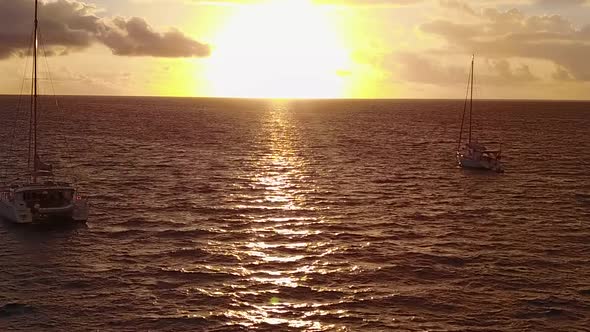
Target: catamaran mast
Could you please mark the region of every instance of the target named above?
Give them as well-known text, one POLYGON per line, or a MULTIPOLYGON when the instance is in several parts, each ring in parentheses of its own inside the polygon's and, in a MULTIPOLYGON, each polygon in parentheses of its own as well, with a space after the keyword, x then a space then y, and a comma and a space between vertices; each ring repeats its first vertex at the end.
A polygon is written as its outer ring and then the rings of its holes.
POLYGON ((469 144, 471 143, 472 137, 472 119, 473 99, 473 91, 474 71, 474 55, 472 56, 471 69, 471 81, 470 86, 471 84, 470 101, 469 121, 469 144))
POLYGON ((37 182, 37 166, 38 161, 37 140, 37 118, 38 120, 37 111, 37 64, 38 30, 38 0, 35 0, 35 9, 34 30, 34 34, 33 57, 34 61, 33 78, 33 115, 32 113, 33 121, 33 172, 32 176, 33 180, 33 184, 37 182))

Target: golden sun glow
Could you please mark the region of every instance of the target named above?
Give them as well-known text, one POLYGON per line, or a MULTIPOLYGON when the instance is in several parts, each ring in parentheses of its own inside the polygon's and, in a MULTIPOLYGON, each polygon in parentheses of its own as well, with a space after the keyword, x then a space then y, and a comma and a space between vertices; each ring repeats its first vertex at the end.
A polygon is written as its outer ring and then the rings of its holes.
POLYGON ((280 98, 330 98, 343 97, 345 93, 346 74, 351 64, 349 55, 331 21, 329 12, 307 0, 274 0, 255 5, 236 8, 236 12, 226 22, 213 41, 213 54, 206 64, 206 74, 210 85, 211 95, 216 96, 280 98))

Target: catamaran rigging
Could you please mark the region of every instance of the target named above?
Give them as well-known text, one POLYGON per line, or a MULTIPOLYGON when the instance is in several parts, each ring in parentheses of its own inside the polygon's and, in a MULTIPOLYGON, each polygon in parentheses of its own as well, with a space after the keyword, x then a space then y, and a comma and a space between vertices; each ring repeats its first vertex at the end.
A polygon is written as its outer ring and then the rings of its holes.
POLYGON ((26 183, 12 183, 5 188, 0 189, 0 217, 6 220, 17 223, 50 223, 62 221, 86 221, 88 217, 88 208, 87 201, 81 198, 72 184, 55 179, 52 165, 42 161, 39 152, 38 124, 39 120, 38 79, 38 33, 39 29, 38 10, 38 0, 35 0, 35 5, 33 30, 33 67, 31 89, 31 108, 29 120, 29 133, 27 162, 29 175, 26 183))

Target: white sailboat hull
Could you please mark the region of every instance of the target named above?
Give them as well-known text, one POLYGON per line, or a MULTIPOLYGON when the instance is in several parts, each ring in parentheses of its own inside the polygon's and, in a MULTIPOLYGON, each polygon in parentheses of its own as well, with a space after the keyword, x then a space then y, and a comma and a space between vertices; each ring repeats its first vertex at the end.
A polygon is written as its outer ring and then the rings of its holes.
POLYGON ((486 170, 494 171, 500 173, 504 171, 502 163, 498 159, 492 158, 471 158, 461 153, 457 153, 457 157, 458 165, 463 168, 479 169, 486 170))
POLYGON ((458 163, 459 161, 459 166, 466 168, 473 168, 482 169, 486 169, 487 167, 483 165, 480 161, 473 160, 465 158, 459 158, 458 163))

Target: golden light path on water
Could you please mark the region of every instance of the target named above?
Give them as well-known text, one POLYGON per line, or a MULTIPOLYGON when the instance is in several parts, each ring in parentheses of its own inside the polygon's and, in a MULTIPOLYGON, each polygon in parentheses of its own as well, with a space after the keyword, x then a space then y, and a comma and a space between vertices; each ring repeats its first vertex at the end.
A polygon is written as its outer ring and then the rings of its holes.
MULTIPOLYGON (((261 324, 277 325, 316 330, 323 330, 333 327, 305 317, 316 311, 317 303, 309 302, 293 301, 281 298, 281 290, 299 288, 307 279, 307 275, 315 271, 314 264, 300 264, 308 256, 320 256, 330 250, 330 243, 313 242, 307 239, 313 235, 319 235, 321 231, 311 229, 309 225, 323 223, 321 212, 316 210, 313 216, 309 216, 310 208, 304 206, 306 192, 312 190, 313 183, 305 176, 306 160, 299 155, 294 141, 296 133, 294 125, 291 121, 288 106, 275 101, 268 111, 268 117, 262 125, 260 136, 268 145, 268 151, 255 162, 254 172, 251 176, 255 187, 263 189, 264 194, 254 200, 253 204, 242 208, 260 208, 272 211, 272 216, 265 215, 252 221, 251 238, 248 242, 237 244, 237 255, 244 255, 255 262, 245 271, 248 275, 248 283, 253 285, 266 301, 262 303, 249 303, 249 310, 229 310, 226 315, 237 318, 245 327, 261 324), (306 307, 310 312, 296 318, 291 312, 306 307)), ((235 294, 239 297, 252 292, 251 290, 240 290, 235 294)))
POLYGON ((349 239, 356 237, 348 223, 348 216, 342 214, 333 207, 341 198, 338 193, 338 185, 323 182, 316 165, 325 157, 314 152, 300 118, 297 102, 274 100, 262 109, 257 108, 255 118, 245 112, 244 121, 251 121, 246 128, 254 127, 244 149, 237 150, 234 155, 236 167, 228 168, 221 163, 218 175, 228 187, 218 199, 216 205, 205 208, 216 217, 208 217, 199 224, 199 229, 213 233, 207 242, 197 247, 193 262, 172 269, 195 281, 184 292, 190 304, 176 314, 191 319, 220 320, 230 327, 253 329, 272 327, 281 330, 331 331, 347 329, 345 320, 363 314, 346 309, 346 305, 366 298, 371 291, 369 285, 351 286, 350 280, 369 270, 381 269, 371 262, 351 263, 349 258, 352 253, 370 247, 369 243, 338 239, 339 234, 349 239), (205 309, 198 298, 207 298, 206 307, 215 306, 219 311, 205 309))

